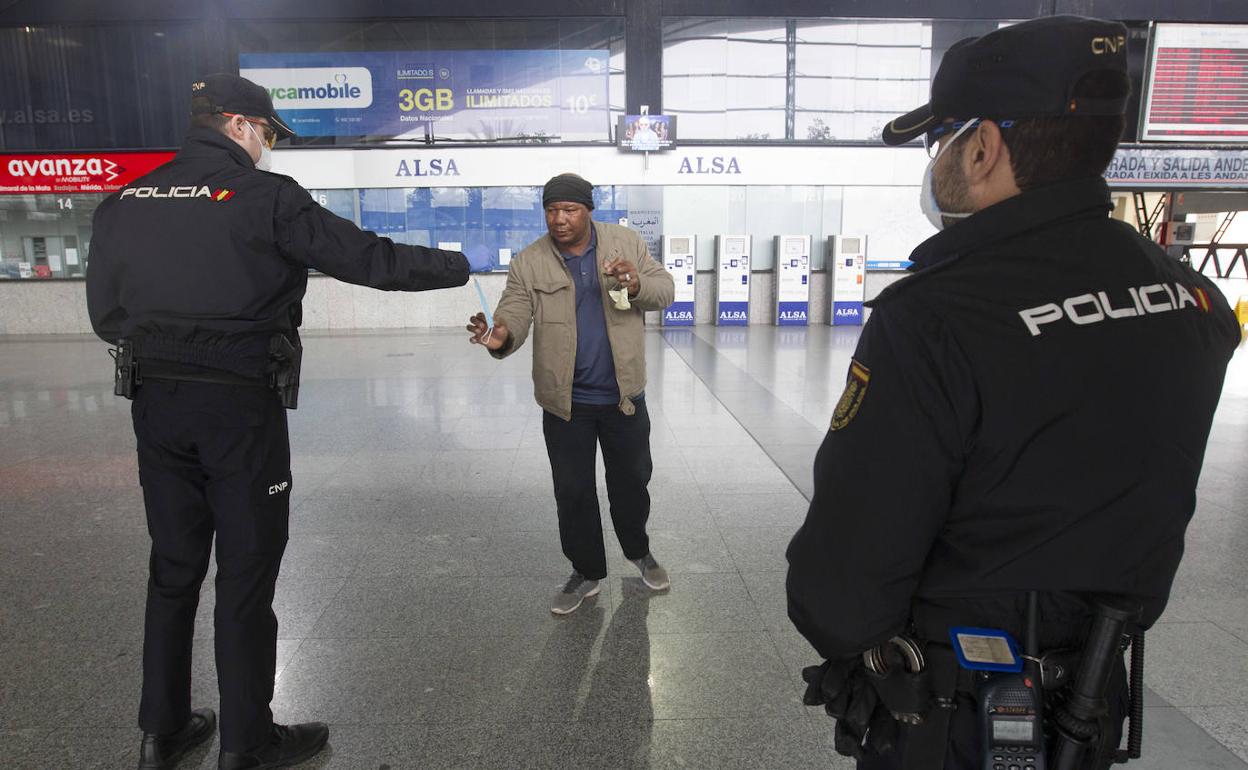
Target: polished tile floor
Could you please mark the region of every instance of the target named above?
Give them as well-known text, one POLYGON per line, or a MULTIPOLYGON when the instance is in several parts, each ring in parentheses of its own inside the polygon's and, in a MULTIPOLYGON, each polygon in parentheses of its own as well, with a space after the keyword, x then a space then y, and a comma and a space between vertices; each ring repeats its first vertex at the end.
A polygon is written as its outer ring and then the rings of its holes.
MULTIPOLYGON (((647 332, 654 458, 653 551, 672 573, 671 593, 649 596, 608 533, 612 572, 602 595, 569 618, 552 618, 546 604, 568 569, 559 551, 538 408, 532 402, 527 353, 498 364, 451 331, 308 337, 302 408, 291 416, 295 485, 290 544, 278 589, 279 669, 274 709, 280 721, 330 721, 332 749, 307 768, 846 768, 830 747, 830 721, 800 703, 799 669, 815 659, 785 617, 783 547, 804 516, 813 456, 839 392, 858 333, 852 329, 701 328, 647 332)), ((111 396, 110 362, 101 343, 83 337, 0 341, 0 766, 7 768, 132 768, 136 762, 140 644, 147 543, 126 402, 111 396)), ((1243 498, 1248 492, 1248 360, 1242 352, 1234 363, 1211 443, 1196 517, 1170 609, 1149 638, 1149 704, 1143 768, 1248 768, 1248 529, 1243 498)), ((208 582, 203 599, 196 652, 195 703, 216 705, 208 582)), ((193 754, 181 767, 215 767, 216 746, 193 754)))

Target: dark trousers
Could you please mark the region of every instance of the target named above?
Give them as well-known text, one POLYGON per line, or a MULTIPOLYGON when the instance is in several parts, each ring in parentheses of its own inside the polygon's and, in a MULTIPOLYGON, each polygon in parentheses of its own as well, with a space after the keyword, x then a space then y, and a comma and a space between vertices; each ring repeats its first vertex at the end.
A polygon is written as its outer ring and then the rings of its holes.
POLYGON ((139 724, 145 732, 168 733, 180 729, 189 718, 192 641, 200 588, 207 570, 215 534, 217 563, 215 621, 215 654, 218 674, 221 746, 225 751, 244 752, 264 744, 271 735, 277 623, 271 604, 288 534, 290 483, 289 444, 285 411, 272 391, 255 387, 149 380, 138 389, 132 408, 140 475, 152 544, 144 636, 143 685, 139 724))
POLYGON ((650 500, 647 487, 653 470, 649 444, 650 422, 644 400, 637 400, 635 414, 627 417, 614 405, 573 404, 571 421, 565 421, 547 412, 543 412, 543 429, 552 470, 562 549, 576 571, 587 578, 597 580, 606 577, 607 568, 596 482, 596 457, 598 445, 602 448, 612 523, 626 558, 638 559, 649 553, 649 541, 645 529, 650 509, 650 500))

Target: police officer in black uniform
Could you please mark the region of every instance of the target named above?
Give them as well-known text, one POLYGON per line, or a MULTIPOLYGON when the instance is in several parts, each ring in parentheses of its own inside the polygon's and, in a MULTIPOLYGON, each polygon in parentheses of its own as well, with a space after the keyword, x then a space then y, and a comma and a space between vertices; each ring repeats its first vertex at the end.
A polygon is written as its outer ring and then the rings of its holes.
MULTIPOLYGON (((947 52, 933 82, 930 103, 889 123, 882 138, 894 146, 925 135, 934 156, 922 187, 924 210, 940 231, 912 253, 913 274, 887 288, 875 301, 849 370, 847 385, 815 462, 815 490, 806 520, 789 546, 787 589, 790 619, 827 662, 806 671, 808 704, 824 704, 837 719, 836 748, 866 768, 980 768, 983 751, 976 695, 961 676, 952 705, 927 721, 927 733, 894 721, 862 667, 863 653, 900 635, 915 638, 931 660, 949 661, 950 626, 990 627, 1024 638, 1026 594, 1037 591, 1041 648, 1078 647, 1088 625, 1088 592, 1122 595, 1142 601, 1144 628, 1162 614, 1180 558, 1205 448, 1226 367, 1241 335, 1227 303, 1213 284, 1110 216, 1110 194, 1102 176, 1120 138, 1128 92, 1125 27, 1116 23, 1073 17, 1053 17, 1026 22, 956 44, 947 52)), ((1111 685, 1107 742, 1115 747, 1122 731, 1125 676, 1119 655, 1111 685)))
POLYGON ((301 308, 309 267, 346 282, 387 290, 419 291, 465 285, 470 267, 463 254, 393 243, 325 210, 292 178, 265 171, 273 142, 295 134, 277 115, 267 91, 237 75, 216 74, 192 84, 192 127, 175 159, 108 198, 95 213, 87 287, 90 316, 97 335, 118 346, 118 392, 132 397, 140 474, 152 543, 144 641, 140 768, 170 768, 191 748, 211 737, 216 719, 211 709, 190 710, 192 626, 216 533, 215 646, 221 702, 221 769, 287 767, 318 753, 329 737, 326 724, 275 725, 272 718, 277 623, 271 602, 287 537, 291 483, 286 408, 296 406, 301 308))

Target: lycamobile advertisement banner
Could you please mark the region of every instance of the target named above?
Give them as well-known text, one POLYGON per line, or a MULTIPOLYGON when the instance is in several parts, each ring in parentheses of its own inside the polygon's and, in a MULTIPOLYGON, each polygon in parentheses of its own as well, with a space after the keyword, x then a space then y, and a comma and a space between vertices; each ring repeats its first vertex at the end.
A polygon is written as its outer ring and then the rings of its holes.
POLYGON ((418 139, 442 138, 540 142, 599 139, 609 137, 608 53, 590 50, 505 50, 493 51, 286 53, 241 53, 239 74, 267 88, 281 117, 302 136, 380 136, 418 139))

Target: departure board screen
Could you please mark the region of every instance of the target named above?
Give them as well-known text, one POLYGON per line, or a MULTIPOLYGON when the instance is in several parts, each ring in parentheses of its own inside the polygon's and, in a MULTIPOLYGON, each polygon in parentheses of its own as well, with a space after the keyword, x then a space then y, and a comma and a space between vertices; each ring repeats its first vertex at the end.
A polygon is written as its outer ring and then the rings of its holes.
POLYGON ((1141 139, 1148 141, 1202 142, 1220 143, 1248 142, 1248 25, 1201 25, 1160 23, 1155 26, 1150 62, 1147 94, 1141 139))

